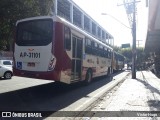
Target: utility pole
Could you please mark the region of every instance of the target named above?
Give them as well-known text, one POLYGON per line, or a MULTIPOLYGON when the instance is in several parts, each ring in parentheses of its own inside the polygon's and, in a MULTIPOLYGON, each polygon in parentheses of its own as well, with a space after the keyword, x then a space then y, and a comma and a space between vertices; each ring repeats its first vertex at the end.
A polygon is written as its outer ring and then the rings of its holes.
POLYGON ((140 42, 144 41, 142 40, 135 40, 138 42, 137 45, 138 49, 140 46, 140 42))
POLYGON ((131 0, 123 0, 123 4, 117 6, 125 5, 123 6, 125 7, 128 18, 130 25, 132 28, 132 34, 133 40, 132 44, 133 42, 132 47, 132 79, 136 79, 136 3, 141 1, 131 0))
POLYGON ((133 39, 132 52, 132 79, 136 79, 136 9, 135 0, 133 0, 133 22, 132 26, 133 24, 132 29, 133 39))

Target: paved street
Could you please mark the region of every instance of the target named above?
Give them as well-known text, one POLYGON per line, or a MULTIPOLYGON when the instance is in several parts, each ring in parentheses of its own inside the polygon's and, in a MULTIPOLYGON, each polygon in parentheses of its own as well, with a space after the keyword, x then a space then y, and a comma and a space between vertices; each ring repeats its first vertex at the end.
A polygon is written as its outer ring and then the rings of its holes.
POLYGON ((81 116, 75 118, 73 117, 70 118, 66 117, 53 117, 53 114, 49 114, 45 119, 49 120, 55 119, 62 120, 69 119, 73 119, 80 120, 78 119, 97 120, 102 120, 133 119, 138 120, 136 119, 152 120, 154 117, 154 120, 159 120, 158 116, 160 115, 160 98, 160 80, 152 72, 148 71, 137 71, 137 79, 131 79, 131 75, 125 78, 124 82, 120 80, 126 76, 130 71, 125 71, 121 73, 108 78, 104 77, 100 79, 96 79, 88 86, 84 86, 81 84, 67 85, 63 85, 57 86, 57 84, 53 82, 27 78, 23 79, 15 76, 12 80, 1 80, 0 83, 1 87, 0 88, 1 92, 0 97, 0 102, 1 110, 13 110, 26 111, 24 110, 33 111, 78 111, 82 111, 86 110, 93 116, 87 116, 87 113, 81 116), (4 85, 9 87, 5 87, 4 91, 2 88, 4 85), (113 83, 115 87, 112 88, 113 83), (150 112, 154 110, 156 112, 150 112), (106 116, 109 115, 110 117, 106 116))
POLYGON ((86 86, 85 86, 81 83, 79 83, 71 85, 63 85, 65 84, 60 85, 54 82, 50 81, 41 80, 28 78, 16 77, 14 77, 10 80, 5 80, 1 79, 0 82, 0 111, 53 111, 63 110, 68 111, 80 111, 84 109, 96 100, 112 86, 118 82, 130 72, 121 72, 123 73, 115 74, 112 79, 112 77, 103 77, 95 79, 94 80, 90 85, 86 86))
POLYGON ((35 86, 46 84, 54 82, 52 81, 46 80, 34 79, 21 77, 13 76, 12 79, 4 80, 6 79, 0 78, 0 94, 3 93, 9 92, 22 89, 35 86))

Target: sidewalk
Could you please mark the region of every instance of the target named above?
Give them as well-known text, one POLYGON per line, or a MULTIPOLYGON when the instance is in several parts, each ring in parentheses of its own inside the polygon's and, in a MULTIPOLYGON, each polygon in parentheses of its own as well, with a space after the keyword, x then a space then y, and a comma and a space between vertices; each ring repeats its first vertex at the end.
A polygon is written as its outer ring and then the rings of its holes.
MULTIPOLYGON (((128 114, 128 117, 119 117, 118 116, 120 116, 120 112, 119 113, 116 117, 100 117, 99 120, 108 120, 112 119, 116 120, 119 119, 124 120, 122 119, 128 120, 132 119, 137 120, 137 119, 152 120, 160 120, 160 117, 156 117, 156 116, 160 116, 160 79, 155 76, 152 72, 148 71, 138 71, 136 74, 136 78, 138 79, 126 79, 118 89, 112 98, 111 102, 105 107, 104 111, 129 111, 134 111, 133 113, 136 113, 137 117, 134 115, 130 115, 132 116, 130 118, 128 114), (150 113, 145 115, 145 110, 146 111, 159 111, 158 114, 153 112, 153 114, 150 113), (138 114, 138 112, 141 113, 142 114, 138 114), (144 111, 144 112, 139 112, 140 111, 144 111), (139 115, 142 117, 138 117, 139 115)), ((125 114, 123 113, 122 113, 122 116, 125 114)), ((131 114, 133 112, 129 113, 131 114)))

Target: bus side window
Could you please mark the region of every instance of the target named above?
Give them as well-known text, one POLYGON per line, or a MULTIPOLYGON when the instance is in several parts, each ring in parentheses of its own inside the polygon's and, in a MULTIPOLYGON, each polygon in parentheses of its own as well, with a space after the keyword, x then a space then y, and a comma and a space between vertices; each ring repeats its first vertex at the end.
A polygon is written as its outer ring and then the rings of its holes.
POLYGON ((106 57, 107 59, 109 55, 108 48, 106 50, 106 57))
POLYGON ((96 47, 95 49, 95 43, 96 42, 92 41, 92 54, 95 55, 96 55, 95 53, 96 49, 95 51, 96 47))
POLYGON ((100 56, 100 46, 101 45, 97 44, 97 56, 100 56))
POLYGON ((107 58, 106 57, 106 51, 104 46, 103 48, 103 57, 107 58))
POLYGON ((103 52, 104 50, 102 45, 100 45, 100 54, 101 52, 100 56, 103 57, 104 57, 103 54, 103 52))
POLYGON ((108 58, 111 58, 111 50, 108 50, 108 58))
POLYGON ((71 49, 71 33, 70 28, 66 27, 64 27, 64 47, 65 49, 70 51, 71 49))
POLYGON ((111 59, 113 59, 113 51, 111 51, 111 59))
POLYGON ((91 40, 87 38, 85 38, 85 52, 88 54, 92 54, 92 51, 91 40))
POLYGON ((95 55, 98 55, 98 45, 95 41, 95 44, 94 49, 95 47, 94 51, 95 55))
POLYGON ((94 54, 94 41, 91 41, 92 52, 91 52, 93 56, 94 54))
POLYGON ((89 49, 88 48, 88 42, 86 37, 85 40, 85 53, 88 53, 89 49))

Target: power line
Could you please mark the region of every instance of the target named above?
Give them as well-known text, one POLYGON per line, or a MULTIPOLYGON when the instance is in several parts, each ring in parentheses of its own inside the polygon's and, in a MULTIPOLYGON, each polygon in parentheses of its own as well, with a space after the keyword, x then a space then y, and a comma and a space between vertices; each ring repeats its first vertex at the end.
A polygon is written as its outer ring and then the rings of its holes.
POLYGON ((109 16, 118 22, 122 25, 126 27, 127 28, 131 29, 133 28, 129 27, 116 18, 113 16, 109 14, 105 13, 101 13, 101 15, 108 15, 109 16))

